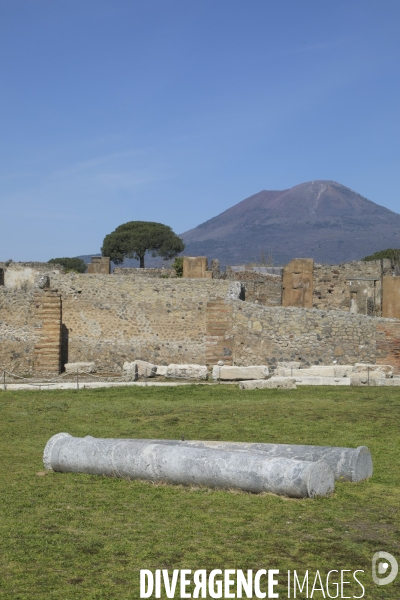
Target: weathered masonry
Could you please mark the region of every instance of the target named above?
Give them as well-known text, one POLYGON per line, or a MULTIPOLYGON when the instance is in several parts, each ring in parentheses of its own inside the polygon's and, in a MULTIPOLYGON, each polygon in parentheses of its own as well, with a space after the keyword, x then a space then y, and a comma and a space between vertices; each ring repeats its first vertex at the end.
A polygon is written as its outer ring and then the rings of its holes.
POLYGON ((183 363, 215 364, 218 360, 237 365, 267 364, 273 367, 279 361, 299 360, 304 364, 348 364, 359 362, 390 364, 400 373, 400 320, 351 313, 350 311, 274 306, 266 306, 242 300, 242 283, 228 279, 138 278, 129 275, 65 274, 51 272, 48 288, 16 289, 0 286, 0 366, 18 374, 36 372, 56 372, 65 362, 94 361, 101 372, 121 372, 123 363, 137 359, 147 360, 156 364, 183 363))
POLYGON ((61 332, 62 320, 61 297, 57 292, 49 290, 45 290, 40 292, 36 292, 34 298, 36 316, 38 320, 37 328, 40 334, 40 341, 34 347, 34 358, 33 362, 35 370, 44 373, 51 373, 58 374, 61 369, 61 332))

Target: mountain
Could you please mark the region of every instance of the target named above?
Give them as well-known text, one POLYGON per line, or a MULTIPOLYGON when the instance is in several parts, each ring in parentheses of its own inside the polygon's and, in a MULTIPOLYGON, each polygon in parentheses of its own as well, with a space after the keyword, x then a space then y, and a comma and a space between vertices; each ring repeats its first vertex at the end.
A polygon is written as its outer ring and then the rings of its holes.
POLYGON ((284 264, 296 257, 309 257, 320 263, 334 264, 360 259, 377 251, 390 247, 400 248, 400 215, 365 198, 347 187, 333 181, 317 180, 298 185, 283 191, 262 191, 249 197, 217 216, 182 234, 186 245, 184 254, 188 256, 205 255, 210 259, 218 258, 223 266, 251 262, 259 262, 262 253, 266 258, 271 255, 275 264, 284 264))

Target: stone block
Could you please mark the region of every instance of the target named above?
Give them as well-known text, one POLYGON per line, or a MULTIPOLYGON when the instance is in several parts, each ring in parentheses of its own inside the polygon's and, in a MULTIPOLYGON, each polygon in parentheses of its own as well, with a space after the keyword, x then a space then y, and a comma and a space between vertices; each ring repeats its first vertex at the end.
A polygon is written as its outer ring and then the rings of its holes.
POLYGON ((274 389, 278 388, 285 389, 296 389, 295 379, 286 377, 275 377, 267 380, 263 379, 258 380, 240 381, 239 384, 239 389, 251 390, 256 389, 274 389))
POLYGON ((166 374, 165 376, 169 378, 184 379, 204 380, 207 379, 208 371, 207 367, 202 365, 194 364, 170 364, 167 368, 166 374))
POLYGON ((148 378, 156 376, 157 366, 151 363, 144 361, 140 360, 136 360, 132 362, 125 362, 123 365, 123 371, 122 376, 128 380, 135 381, 140 378, 148 378))
POLYGON ((400 378, 393 378, 391 379, 373 379, 372 381, 374 386, 386 386, 390 387, 395 386, 400 386, 400 378))
POLYGON ((65 363, 65 371, 67 374, 86 373, 92 373, 96 372, 96 367, 94 362, 77 362, 73 363, 65 363))
POLYGON ((364 375, 369 373, 370 378, 373 377, 380 377, 384 378, 386 377, 390 378, 393 377, 393 367, 389 365, 371 364, 356 363, 353 368, 353 374, 361 373, 364 375))
POLYGON ((156 371, 156 375, 158 376, 162 376, 166 377, 168 366, 160 365, 158 365, 156 371))
POLYGON ((215 380, 227 381, 244 380, 253 380, 264 379, 268 377, 269 373, 268 367, 264 365, 259 366, 250 366, 246 367, 232 366, 213 366, 212 378, 215 380))
POLYGON ((351 385, 351 378, 347 377, 332 377, 310 376, 302 376, 296 374, 294 378, 297 385, 351 385))
POLYGON ((183 256, 183 278, 206 278, 206 275, 208 263, 207 257, 204 256, 192 257, 183 256))
POLYGON ((351 373, 352 373, 353 367, 352 365, 336 365, 334 368, 334 377, 350 377, 351 373))
POLYGON ((137 368, 135 362, 124 362, 122 376, 128 380, 135 381, 137 378, 137 368))
POLYGON ((137 365, 136 366, 136 370, 138 379, 139 378, 152 377, 156 376, 157 366, 151 363, 141 360, 135 360, 133 364, 137 365))
POLYGON ((110 274, 111 268, 110 257, 96 256, 91 257, 91 262, 88 266, 88 274, 110 274))
POLYGON ((400 384, 400 379, 393 378, 385 378, 381 373, 377 372, 369 374, 369 378, 367 372, 363 373, 358 373, 351 376, 350 379, 351 385, 356 386, 378 386, 393 385, 395 386, 400 384))
POLYGON ((287 377, 289 376, 310 377, 332 377, 337 378, 346 377, 350 377, 353 371, 353 365, 316 365, 314 366, 294 371, 293 369, 280 367, 275 370, 275 375, 287 377))

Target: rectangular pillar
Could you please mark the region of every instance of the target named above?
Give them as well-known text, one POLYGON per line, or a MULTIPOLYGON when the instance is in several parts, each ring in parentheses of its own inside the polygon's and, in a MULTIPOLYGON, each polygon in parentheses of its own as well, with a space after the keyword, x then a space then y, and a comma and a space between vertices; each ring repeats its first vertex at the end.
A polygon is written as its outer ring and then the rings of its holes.
POLYGON ((207 302, 206 323, 206 363, 209 365, 216 365, 221 359, 227 365, 232 365, 233 343, 233 311, 231 306, 221 300, 207 302))
POLYGON ((36 319, 41 322, 40 335, 40 341, 34 346, 34 370, 39 373, 59 374, 61 366, 61 336, 62 308, 61 295, 53 290, 44 290, 35 294, 36 319))
POLYGON ((284 267, 283 272, 283 284, 282 306, 290 306, 302 308, 312 308, 313 304, 313 275, 314 263, 313 259, 293 259, 289 264, 284 267))

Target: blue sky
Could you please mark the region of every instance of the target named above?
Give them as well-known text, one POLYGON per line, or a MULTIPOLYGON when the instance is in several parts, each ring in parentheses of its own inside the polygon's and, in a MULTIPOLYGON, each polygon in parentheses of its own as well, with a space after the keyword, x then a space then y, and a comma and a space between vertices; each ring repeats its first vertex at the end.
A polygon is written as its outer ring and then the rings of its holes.
POLYGON ((241 0, 0 0, 0 210, 0 260, 26 261, 99 252, 104 236, 120 224, 130 220, 150 220, 168 224, 180 234, 263 189, 285 189, 313 179, 334 179, 378 203, 400 213, 400 2, 396 0, 241 0))

